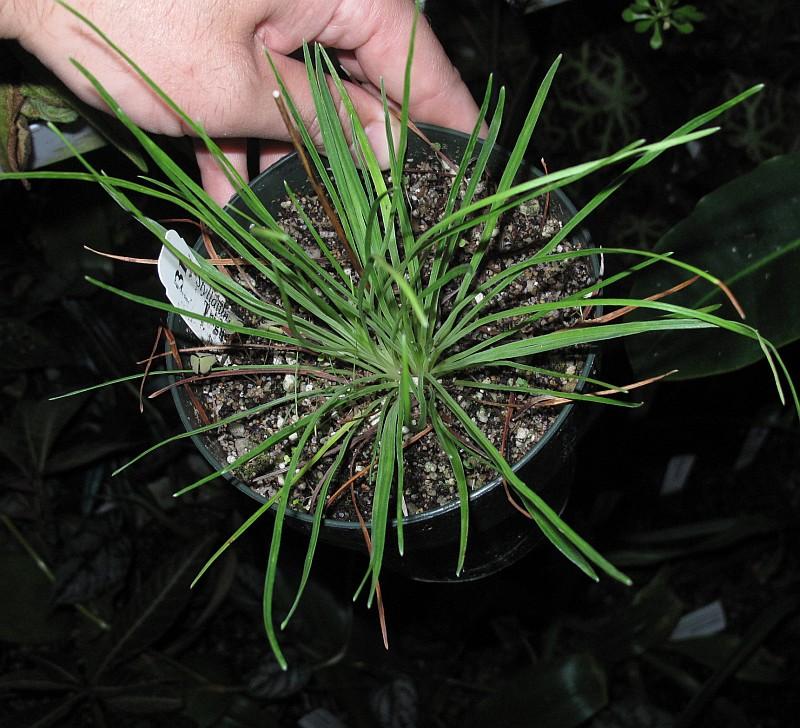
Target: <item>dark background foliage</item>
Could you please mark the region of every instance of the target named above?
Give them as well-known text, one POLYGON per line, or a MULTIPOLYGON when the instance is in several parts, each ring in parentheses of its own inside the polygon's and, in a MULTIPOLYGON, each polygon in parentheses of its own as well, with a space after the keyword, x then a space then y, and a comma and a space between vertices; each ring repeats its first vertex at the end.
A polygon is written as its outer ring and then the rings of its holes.
MULTIPOLYGON (((122 254, 153 255, 153 244, 127 222, 100 190, 80 185, 37 183, 29 190, 6 182, 0 190, 6 232, 0 268, 4 293, 0 326, 0 580, 0 685, 3 725, 396 727, 505 726, 624 728, 667 726, 779 727, 797 723, 800 626, 798 619, 800 468, 797 421, 780 406, 763 363, 711 379, 662 384, 642 391, 643 407, 633 411, 595 411, 579 445, 567 519, 634 576, 634 587, 591 583, 545 546, 496 576, 475 584, 423 585, 387 573, 382 582, 391 650, 383 651, 376 614, 349 600, 366 564, 364 557, 331 550, 323 554, 301 611, 284 638, 291 669, 280 673, 263 637, 260 598, 269 532, 266 524, 251 531, 191 592, 187 585, 210 552, 252 512, 253 502, 221 483, 177 503, 170 494, 208 469, 189 444, 166 449, 112 478, 111 471, 144 446, 176 432, 180 424, 167 398, 152 400, 139 415, 136 386, 111 387, 89 396, 48 402, 50 395, 131 372, 150 351, 159 317, 84 284, 86 273, 138 292, 159 292, 153 268, 116 263, 86 253, 83 244, 122 254), (670 639, 683 617, 707 606, 689 621, 704 637, 670 639)), ((490 70, 510 92, 504 142, 511 143, 539 79, 558 52, 565 56, 530 155, 555 169, 607 151, 642 134, 653 139, 754 82, 767 82, 766 92, 722 118, 723 133, 665 156, 599 210, 589 227, 598 243, 650 246, 692 211, 698 199, 775 155, 798 151, 800 12, 793 0, 722 0, 697 4, 707 17, 689 34, 667 33, 658 52, 620 18, 626 3, 574 0, 531 12, 544 3, 467 0, 458 4, 430 1, 427 6, 433 25, 477 97, 490 70)), ((611 347, 605 354, 605 378, 629 382, 633 376, 623 350, 611 347)), ((292 593, 303 553, 302 541, 289 537, 283 591, 292 593)), ((111 149, 94 152, 95 163, 110 172, 136 173, 130 162, 111 149)), ((798 317, 777 299, 768 311, 772 317, 798 317)), ((797 380, 797 343, 783 350, 797 380)), ((580 202, 594 192, 588 186, 570 192, 580 202)), ((155 218, 174 214, 153 208, 155 218)))

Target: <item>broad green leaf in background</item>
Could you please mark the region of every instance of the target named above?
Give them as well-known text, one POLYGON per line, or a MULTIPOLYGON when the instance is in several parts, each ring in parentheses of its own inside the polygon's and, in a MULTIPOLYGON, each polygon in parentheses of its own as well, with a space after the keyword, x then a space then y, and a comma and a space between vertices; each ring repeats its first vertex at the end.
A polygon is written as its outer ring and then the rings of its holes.
MULTIPOLYGON (((300 602, 292 621, 286 628, 295 638, 304 658, 308 663, 320 665, 337 663, 346 650, 351 636, 353 616, 352 602, 339 598, 319 580, 313 578, 313 573, 305 588, 306 598, 300 602)), ((295 591, 293 586, 299 579, 299 564, 286 564, 276 579, 276 602, 280 611, 287 611, 294 599, 295 591)))
POLYGON ((24 99, 20 112, 31 120, 35 119, 60 123, 70 123, 78 119, 78 114, 64 94, 59 92, 55 83, 24 83, 18 88, 24 99))
POLYGON ((12 171, 27 169, 31 151, 31 135, 29 124, 35 121, 69 124, 85 122, 127 157, 142 172, 147 171, 147 164, 132 138, 116 119, 84 103, 34 57, 22 52, 15 54, 12 49, 11 56, 1 60, 14 66, 19 64, 24 83, 0 83, 0 166, 12 171))
POLYGON ((235 694, 229 687, 237 680, 227 661, 220 659, 218 655, 208 655, 193 653, 182 654, 180 660, 169 657, 162 652, 145 652, 137 658, 137 664, 142 667, 142 672, 156 676, 165 683, 182 686, 182 692, 184 700, 182 715, 191 720, 197 728, 218 728, 222 717, 227 712, 235 694))
POLYGON ((0 86, 0 166, 13 171, 26 169, 31 151, 29 122, 39 120, 66 123, 74 122, 79 116, 64 96, 59 94, 53 83, 25 83, 17 85, 3 82, 0 86))
POLYGON ((0 85, 0 167, 13 171, 23 169, 30 152, 30 141, 27 120, 19 114, 24 100, 18 88, 12 84, 4 83, 0 85))
POLYGON ((162 716, 166 713, 178 712, 183 706, 183 699, 174 687, 167 685, 148 685, 139 692, 126 691, 116 695, 112 695, 105 699, 106 705, 112 710, 131 715, 152 716, 162 716))
MULTIPOLYGON (((772 158, 751 172, 737 178, 704 197, 690 216, 675 226, 656 244, 655 252, 672 251, 678 258, 708 271, 726 283, 740 302, 747 316, 746 322, 779 347, 800 338, 800 153, 772 158)), ((675 337, 671 333, 627 339, 626 346, 633 368, 640 376, 678 369, 671 379, 690 379, 736 370, 760 360, 764 355, 755 341, 716 330, 704 330, 703 335, 675 337)), ((671 303, 692 306, 722 305, 719 315, 737 317, 722 293, 699 282, 669 298, 671 303)), ((678 269, 666 266, 653 266, 639 276, 631 295, 643 297, 668 288, 682 279, 678 269)))
POLYGON ((698 719, 713 700, 726 681, 740 670, 779 624, 795 613, 800 605, 800 598, 795 593, 769 604, 759 615, 742 636, 740 643, 719 666, 693 697, 674 723, 675 728, 688 728, 699 724, 698 719))
POLYGON ((654 646, 662 644, 672 632, 685 610, 683 603, 667 582, 667 574, 662 570, 646 585, 640 589, 628 605, 619 608, 595 625, 593 630, 594 634, 589 643, 589 650, 607 665, 612 665, 642 654, 654 646))
POLYGON ((309 666, 303 662, 299 656, 291 650, 286 650, 289 667, 284 670, 274 658, 271 653, 265 654, 255 669, 246 677, 247 695, 257 700, 266 701, 286 698, 301 692, 308 685, 313 673, 309 666))
POLYGON ((605 671, 593 656, 586 654, 573 654, 555 661, 527 668, 506 680, 498 691, 479 705, 468 724, 470 728, 531 728, 573 728, 581 724, 606 705, 608 701, 605 671))
MULTIPOLYGON (((665 641, 661 647, 665 650, 688 657, 693 660, 712 669, 719 669, 740 649, 742 641, 738 635, 723 633, 708 636, 678 641, 665 641)), ((782 659, 761 646, 752 656, 735 674, 738 680, 768 684, 782 682, 788 678, 787 666, 782 659)))
POLYGON ((768 534, 773 535, 786 529, 789 525, 760 514, 754 514, 725 519, 717 519, 686 524, 674 527, 646 532, 632 533, 625 536, 624 541, 631 546, 609 554, 614 563, 626 568, 651 566, 694 555, 726 549, 754 537, 768 534))

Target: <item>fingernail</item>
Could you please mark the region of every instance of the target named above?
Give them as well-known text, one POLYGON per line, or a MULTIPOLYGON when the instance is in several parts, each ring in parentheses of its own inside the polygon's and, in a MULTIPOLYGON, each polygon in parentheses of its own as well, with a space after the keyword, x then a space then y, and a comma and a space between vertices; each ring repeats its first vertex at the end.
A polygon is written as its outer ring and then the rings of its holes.
MULTIPOLYGON (((390 157, 385 122, 383 121, 376 121, 368 124, 365 128, 365 133, 372 149, 381 168, 386 170, 390 165, 390 157)), ((399 140, 400 126, 398 120, 391 116, 392 136, 395 150, 399 140)))

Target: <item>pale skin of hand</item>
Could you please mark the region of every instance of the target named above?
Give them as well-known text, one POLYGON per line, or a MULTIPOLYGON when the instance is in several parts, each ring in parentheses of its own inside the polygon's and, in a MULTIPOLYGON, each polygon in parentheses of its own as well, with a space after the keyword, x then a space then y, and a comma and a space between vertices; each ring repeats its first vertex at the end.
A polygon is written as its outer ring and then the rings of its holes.
MULTIPOLYGON (((246 178, 246 138, 273 140, 262 145, 261 169, 289 151, 288 136, 272 95, 278 86, 263 52, 267 47, 316 142, 320 140, 303 64, 287 56, 306 41, 337 49, 339 61, 352 78, 347 87, 378 158, 386 165, 387 151, 382 105, 374 93, 383 78, 388 97, 395 102, 402 100, 405 63, 414 12, 413 0, 71 0, 70 4, 97 24, 159 84, 191 118, 201 123, 222 148, 241 175, 246 178)), ((179 137, 190 131, 122 60, 75 16, 51 0, 0 0, 0 37, 14 37, 84 101, 99 108, 106 108, 89 82, 70 61, 72 57, 91 71, 139 126, 153 132, 179 137)), ((477 106, 424 18, 419 19, 412 72, 410 114, 412 119, 470 132, 477 116, 477 106)), ((196 145, 197 159, 205 189, 219 202, 226 202, 233 189, 203 145, 196 145)))

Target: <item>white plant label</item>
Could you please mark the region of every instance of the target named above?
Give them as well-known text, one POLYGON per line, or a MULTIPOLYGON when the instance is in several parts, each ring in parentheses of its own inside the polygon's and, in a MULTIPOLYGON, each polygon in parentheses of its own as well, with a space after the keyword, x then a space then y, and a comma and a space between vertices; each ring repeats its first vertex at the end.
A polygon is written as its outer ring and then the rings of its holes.
POLYGON ((669 459, 659 495, 665 496, 680 492, 684 489, 687 484, 696 460, 696 455, 692 454, 681 454, 673 456, 670 460, 669 459))
POLYGON ((683 616, 676 625, 670 637, 671 641, 677 641, 713 635, 723 631, 726 627, 727 623, 725 612, 720 601, 716 600, 683 616))
MULTIPOLYGON (((175 256, 165 245, 158 258, 158 274, 171 304, 178 308, 205 316, 214 318, 226 323, 241 324, 222 296, 216 292, 175 256)), ((182 315, 183 320, 189 328, 201 341, 212 344, 224 343, 226 331, 218 325, 182 315)), ((168 230, 165 235, 166 240, 183 255, 193 261, 197 261, 197 256, 175 230, 168 230)))

